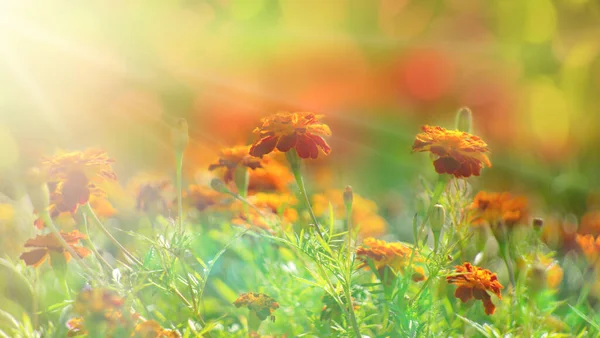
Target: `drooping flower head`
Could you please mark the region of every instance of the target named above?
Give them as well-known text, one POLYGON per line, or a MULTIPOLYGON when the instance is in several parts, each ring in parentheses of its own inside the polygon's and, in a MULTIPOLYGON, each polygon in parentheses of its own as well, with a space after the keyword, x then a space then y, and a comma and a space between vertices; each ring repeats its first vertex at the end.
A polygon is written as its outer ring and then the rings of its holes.
POLYGON ((248 293, 244 293, 239 295, 238 299, 235 300, 233 304, 238 308, 244 306, 248 307, 251 311, 255 313, 260 320, 265 320, 269 315, 274 322, 273 312, 279 308, 279 305, 276 300, 265 294, 259 293, 250 292, 248 293))
POLYGON ((471 223, 476 225, 479 224, 487 224, 491 226, 504 225, 510 227, 520 224, 525 224, 528 216, 528 203, 526 198, 522 196, 513 197, 511 194, 505 192, 501 193, 493 193, 480 191, 475 197, 470 207, 472 215, 471 223))
MULTIPOLYGON (((50 193, 50 213, 52 217, 57 217, 60 213, 67 212, 74 213, 80 205, 86 204, 92 195, 102 199, 106 193, 97 185, 106 180, 112 181, 116 181, 116 175, 112 168, 113 159, 109 158, 105 152, 101 150, 89 149, 82 152, 73 152, 60 154, 50 158, 43 160, 41 164, 48 178, 48 186, 50 193)), ((38 227, 41 227, 41 223, 37 222, 38 227)))
POLYGON ((450 130, 437 126, 430 126, 426 125, 422 127, 423 133, 417 134, 412 149, 415 152, 423 152, 428 151, 437 156, 433 163, 437 173, 442 174, 446 173, 451 174, 458 178, 474 176, 479 176, 484 165, 490 167, 492 166, 487 156, 489 152, 488 145, 479 137, 462 131, 454 130, 450 130))
POLYGON ((485 314, 490 315, 494 313, 496 308, 492 302, 489 292, 496 294, 501 300, 501 290, 503 287, 498 280, 496 274, 489 270, 477 267, 466 262, 461 265, 456 266, 454 274, 446 277, 447 282, 458 286, 454 295, 464 303, 472 299, 481 300, 485 308, 485 314))
POLYGON ((399 242, 394 243, 390 243, 370 237, 364 240, 362 245, 357 248, 356 253, 358 259, 362 261, 361 267, 368 267, 368 259, 371 259, 377 270, 381 279, 383 280, 387 269, 391 269, 392 274, 400 273, 404 274, 406 270, 411 269, 413 273, 411 277, 413 281, 421 281, 425 280, 425 272, 423 267, 416 265, 423 261, 422 257, 413 249, 399 242))
POLYGON ((262 159, 249 155, 250 146, 237 146, 235 147, 222 149, 219 154, 219 157, 217 163, 211 164, 208 169, 211 171, 221 167, 226 169, 224 175, 223 179, 226 183, 232 181, 234 178, 234 173, 237 167, 246 167, 251 169, 262 168, 262 159))
MULTIPOLYGON (((63 254, 67 262, 71 259, 71 254, 66 250, 63 247, 53 233, 50 233, 45 235, 38 235, 34 238, 29 240, 25 243, 25 247, 36 248, 30 251, 22 253, 20 258, 24 260, 26 264, 37 268, 47 260, 51 263, 51 254, 54 253, 63 254)), ((60 235, 80 258, 88 256, 91 252, 86 248, 79 246, 79 241, 88 237, 75 230, 74 231, 67 233, 61 231, 60 235)))
POLYGON ((286 152, 292 149, 296 150, 300 158, 309 158, 316 159, 319 153, 319 149, 326 155, 330 153, 331 149, 323 137, 331 134, 331 130, 327 125, 320 122, 322 115, 306 112, 295 113, 283 112, 279 112, 262 119, 262 125, 254 130, 254 133, 258 134, 260 138, 250 147, 250 155, 260 157, 271 152, 276 149, 282 152, 286 152))

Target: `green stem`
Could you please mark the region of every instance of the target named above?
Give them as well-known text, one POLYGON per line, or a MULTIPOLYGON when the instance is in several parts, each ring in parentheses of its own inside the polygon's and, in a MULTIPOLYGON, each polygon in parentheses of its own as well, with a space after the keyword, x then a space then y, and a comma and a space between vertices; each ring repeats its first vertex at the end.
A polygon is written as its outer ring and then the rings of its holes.
POLYGON ((88 224, 86 215, 83 215, 84 222, 85 234, 87 235, 86 244, 90 247, 96 258, 108 268, 112 271, 114 269, 111 264, 107 262, 103 256, 99 253, 94 243, 89 239, 91 238, 89 232, 88 224))
POLYGON ((183 156, 183 152, 179 151, 176 154, 176 186, 177 192, 178 214, 178 227, 177 232, 182 234, 183 228, 183 218, 182 195, 182 178, 183 156))
POLYGON ((181 258, 179 258, 182 268, 184 272, 189 289, 190 294, 192 301, 192 309, 194 314, 198 316, 198 304, 191 281, 190 277, 184 262, 181 258))
POLYGON ((316 229, 319 236, 323 239, 323 235, 319 223, 315 214, 313 210, 308 196, 303 178, 301 174, 300 165, 300 159, 295 150, 296 149, 292 149, 286 153, 286 158, 287 158, 293 173, 301 195, 303 196, 306 206, 313 221, 316 229))
POLYGON ((141 266, 143 264, 132 254, 114 237, 112 235, 104 226, 101 221, 94 212, 89 203, 88 203, 83 206, 85 213, 93 219, 101 230, 111 241, 117 247, 136 264, 141 266))
MULTIPOLYGON (((439 178, 432 195, 428 209, 422 222, 417 233, 418 237, 422 233, 434 209, 434 207, 439 201, 442 195, 445 190, 446 186, 450 179, 450 175, 443 174, 438 176, 439 178)), ((419 238, 415 238, 415 242, 418 248, 420 242, 419 238)))

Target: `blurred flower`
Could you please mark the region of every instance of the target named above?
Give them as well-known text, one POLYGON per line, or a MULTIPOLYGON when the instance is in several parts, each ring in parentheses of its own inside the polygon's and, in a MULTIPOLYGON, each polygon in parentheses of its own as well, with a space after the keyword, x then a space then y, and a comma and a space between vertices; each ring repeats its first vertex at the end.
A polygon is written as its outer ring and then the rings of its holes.
POLYGON ((276 224, 280 224, 281 222, 277 214, 273 213, 269 211, 264 212, 260 212, 253 208, 248 208, 247 212, 243 210, 238 211, 234 217, 232 218, 231 223, 234 225, 242 226, 246 228, 251 228, 255 227, 271 233, 273 232, 272 226, 276 224))
POLYGON ((182 336, 176 331, 165 329, 158 323, 152 320, 147 320, 136 325, 135 330, 133 336, 135 338, 177 338, 182 336))
MULTIPOLYGON (((104 288, 94 288, 86 287, 77 296, 73 304, 73 312, 79 316, 71 319, 66 323, 69 330, 67 337, 86 335, 88 330, 101 329, 104 337, 121 337, 125 335, 134 337, 134 329, 135 322, 141 317, 135 313, 123 313, 124 309, 125 299, 121 297, 114 291, 104 288)), ((154 337, 170 337, 168 336, 155 336, 154 337)), ((136 337, 149 337, 147 336, 135 336, 136 337)))
POLYGON ((595 237, 591 235, 583 235, 577 234, 576 239, 578 244, 590 265, 591 266, 598 263, 600 268, 600 236, 595 237))
POLYGON ((428 151, 437 156, 437 159, 433 162, 436 172, 440 174, 446 173, 451 174, 458 178, 464 177, 468 177, 472 175, 479 176, 481 169, 485 165, 491 168, 491 163, 486 155, 489 151, 487 144, 477 136, 465 132, 454 130, 447 130, 441 127, 426 125, 422 127, 423 133, 417 134, 415 141, 412 147, 413 151, 421 152, 428 151))
POLYGON ((276 148, 282 152, 286 152, 292 149, 296 149, 299 157, 304 159, 309 158, 317 159, 319 152, 319 147, 326 156, 331 149, 323 137, 331 134, 330 128, 319 121, 322 115, 317 115, 313 113, 298 113, 280 112, 261 119, 262 126, 255 129, 253 132, 259 134, 260 139, 253 144, 250 149, 251 156, 261 157, 266 154, 270 153, 276 148))
POLYGON ((190 185, 187 190, 183 194, 183 201, 187 206, 195 208, 199 211, 203 211, 208 208, 219 205, 223 199, 223 194, 211 188, 198 185, 190 185))
POLYGON ((528 203, 526 198, 521 196, 514 197, 505 192, 501 193, 493 193, 480 191, 475 197, 470 207, 472 215, 471 223, 476 225, 479 224, 488 224, 491 226, 504 225, 511 227, 520 224, 527 224, 526 219, 528 215, 528 203))
POLYGON ((594 212, 589 212, 584 215, 581 220, 581 223, 579 228, 578 233, 585 235, 589 234, 595 236, 600 235, 600 211, 592 211, 594 212))
POLYGON ((566 218, 565 219, 549 218, 544 223, 542 227, 540 236, 542 241, 552 249, 565 253, 571 250, 577 249, 578 246, 576 241, 577 229, 578 224, 566 218))
MULTIPOLYGON (((25 247, 32 247, 37 249, 21 254, 20 258, 25 261, 26 264, 34 267, 38 267, 48 259, 51 264, 51 253, 63 253, 67 262, 70 260, 71 256, 69 252, 65 250, 53 233, 50 233, 45 235, 38 235, 33 239, 28 240, 25 244, 25 247)), ((79 246, 79 241, 88 237, 75 230, 68 233, 61 231, 61 235, 66 242, 81 259, 87 256, 92 252, 86 248, 79 246)))
MULTIPOLYGON (((364 198, 355 192, 353 192, 352 215, 352 221, 353 227, 357 227, 360 236, 364 238, 369 237, 380 236, 386 233, 387 229, 387 223, 385 219, 378 214, 378 208, 375 202, 364 198)), ((332 189, 320 194, 316 194, 312 196, 312 204, 315 214, 319 217, 326 217, 329 212, 329 208, 330 202, 333 207, 334 213, 336 218, 345 218, 344 191, 337 189, 332 189)))
POLYGON ((272 315, 274 311, 280 307, 276 300, 263 293, 257 293, 252 292, 248 293, 244 293, 239 295, 238 299, 235 300, 233 304, 238 308, 244 306, 248 307, 250 311, 255 313, 260 320, 264 320, 271 315, 271 320, 275 321, 273 320, 276 318, 272 315))
POLYGON ((223 179, 226 183, 232 181, 233 182, 235 169, 241 166, 253 169, 262 168, 261 158, 254 157, 249 154, 250 146, 237 146, 235 147, 222 149, 220 152, 218 162, 210 165, 208 169, 212 171, 213 170, 221 167, 226 168, 223 179))
POLYGON ((365 267, 369 267, 368 259, 372 260, 375 267, 378 271, 380 279, 384 280, 386 268, 391 269, 392 279, 397 272, 403 274, 406 270, 410 269, 413 273, 411 277, 413 281, 421 281, 425 280, 425 270, 421 267, 414 264, 423 262, 423 260, 417 251, 399 242, 394 243, 390 243, 370 237, 364 240, 362 245, 357 248, 356 253, 358 259, 362 262, 359 268, 365 267))
POLYGON ((153 217, 160 214, 165 215, 168 211, 172 201, 175 197, 175 193, 172 186, 171 181, 168 177, 158 174, 140 173, 129 180, 126 188, 135 199, 135 209, 139 212, 145 213, 153 217))
POLYGON ((464 303, 472 299, 481 300, 485 308, 485 313, 489 315, 494 314, 496 307, 492 302, 488 291, 494 293, 501 299, 501 290, 503 287, 499 282, 496 275, 489 270, 476 267, 466 262, 461 265, 456 266, 454 274, 446 277, 447 282, 458 286, 454 295, 464 303))
POLYGON ((554 289, 558 288, 562 281, 564 276, 564 271, 555 259, 546 255, 532 253, 528 255, 521 257, 516 261, 518 269, 525 272, 531 283, 531 290, 538 288, 543 284, 550 289, 554 289))
POLYGON ((290 183, 294 182, 294 177, 288 166, 272 158, 266 157, 262 157, 262 167, 259 167, 254 170, 250 171, 248 191, 251 193, 260 191, 267 192, 287 192, 290 183))
POLYGON ((298 219, 298 211, 292 207, 298 203, 296 197, 290 194, 262 193, 257 193, 247 198, 249 202, 250 202, 258 208, 274 214, 280 215, 285 223, 295 223, 298 219))
MULTIPOLYGON (((94 196, 98 199, 105 197, 105 192, 97 185, 106 180, 115 181, 116 175, 112 168, 113 159, 109 158, 105 152, 101 150, 89 149, 82 152, 73 152, 61 154, 55 156, 44 160, 41 162, 48 179, 48 186, 50 193, 50 203, 49 210, 51 217, 55 218, 63 212, 72 213, 76 212, 78 207, 90 201, 90 197, 94 196)), ((39 220, 35 222, 39 229, 43 226, 43 222, 39 220)))

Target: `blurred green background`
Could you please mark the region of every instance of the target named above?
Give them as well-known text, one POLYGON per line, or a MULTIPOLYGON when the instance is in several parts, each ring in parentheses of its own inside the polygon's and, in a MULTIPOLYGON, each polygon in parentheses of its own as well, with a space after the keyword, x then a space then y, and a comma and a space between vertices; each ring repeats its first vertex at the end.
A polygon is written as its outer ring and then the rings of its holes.
POLYGON ((582 215, 599 189, 600 57, 600 2, 593 0, 446 0, 169 0, 143 1, 97 0, 74 2, 61 0, 23 1, 2 1, 0 17, 0 167, 27 167, 57 148, 70 149, 101 147, 117 159, 116 169, 123 181, 138 171, 173 169, 169 127, 176 116, 188 119, 193 141, 186 162, 186 181, 194 182, 196 169, 204 170, 220 147, 249 142, 260 117, 279 110, 322 112, 333 131, 331 157, 313 165, 313 190, 350 184, 361 194, 379 201, 382 214, 414 214, 414 197, 420 188, 418 177, 436 178, 427 155, 410 153, 410 147, 420 125, 427 123, 451 127, 457 108, 468 105, 475 114, 475 132, 491 145, 493 168, 484 170, 482 177, 469 181, 479 188, 514 191, 529 196, 537 213, 552 211, 582 215))

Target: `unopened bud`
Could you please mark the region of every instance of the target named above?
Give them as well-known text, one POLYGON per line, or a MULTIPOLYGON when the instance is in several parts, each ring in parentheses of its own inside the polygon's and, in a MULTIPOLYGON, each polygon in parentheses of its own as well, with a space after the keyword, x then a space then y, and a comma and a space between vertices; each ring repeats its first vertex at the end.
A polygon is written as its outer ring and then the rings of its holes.
POLYGON ((345 204, 347 208, 352 206, 353 200, 353 192, 352 187, 348 185, 345 189, 343 193, 343 197, 344 203, 345 204))
POLYGON ((183 118, 176 119, 177 120, 172 128, 172 136, 175 150, 179 152, 183 152, 187 146, 189 140, 188 127, 187 121, 183 118))
POLYGON ((217 178, 213 178, 210 184, 211 186, 215 191, 227 194, 232 194, 232 193, 223 181, 217 178))
POLYGON ((442 205, 438 204, 436 204, 433 208, 432 213, 430 217, 429 222, 431 228, 434 233, 438 232, 438 234, 441 230, 445 222, 446 216, 445 209, 442 205))
POLYGON ((39 169, 40 168, 32 168, 27 171, 26 177, 26 181, 28 194, 30 198, 32 205, 36 211, 42 211, 47 209, 49 205, 49 192, 45 177, 39 169))
POLYGON ((470 109, 466 107, 461 107, 458 111, 456 115, 456 129, 462 131, 470 133, 472 132, 472 113, 470 109))
POLYGON ((537 217, 533 219, 532 224, 535 229, 540 229, 543 225, 544 223, 542 218, 539 218, 537 217))

